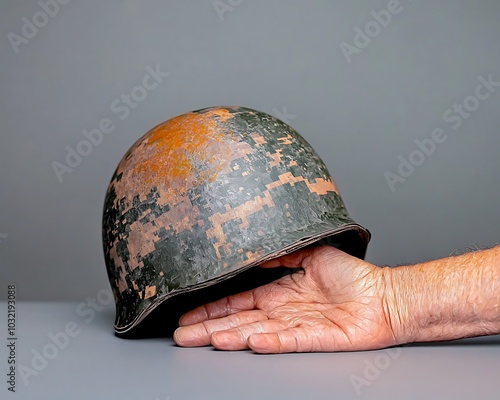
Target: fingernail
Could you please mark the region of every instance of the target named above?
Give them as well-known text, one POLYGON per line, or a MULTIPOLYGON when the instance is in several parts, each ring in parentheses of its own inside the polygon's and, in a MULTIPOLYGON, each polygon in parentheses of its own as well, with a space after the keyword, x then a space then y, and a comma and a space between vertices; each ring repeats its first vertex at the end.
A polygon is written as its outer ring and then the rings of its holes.
POLYGON ((174 341, 179 345, 181 345, 182 339, 183 341, 182 334, 183 336, 182 329, 183 328, 177 328, 174 332, 173 337, 174 341))
POLYGON ((192 340, 194 335, 193 336, 193 332, 188 329, 181 328, 177 328, 174 333, 174 338, 177 341, 186 343, 192 340))
POLYGON ((186 346, 193 346, 206 345, 207 340, 203 340, 203 336, 204 332, 200 327, 192 326, 191 327, 185 328, 181 327, 176 329, 174 333, 174 339, 179 345, 186 346))

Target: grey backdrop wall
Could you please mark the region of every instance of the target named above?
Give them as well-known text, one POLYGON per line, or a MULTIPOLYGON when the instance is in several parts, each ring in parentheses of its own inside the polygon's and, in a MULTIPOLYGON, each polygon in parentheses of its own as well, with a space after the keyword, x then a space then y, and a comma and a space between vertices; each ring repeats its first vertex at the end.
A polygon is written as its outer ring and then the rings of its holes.
POLYGON ((490 246, 499 241, 500 108, 500 1, 492 0, 473 3, 466 1, 305 1, 279 0, 134 1, 4 1, 0 7, 0 132, 0 253, 2 298, 8 283, 17 283, 19 299, 82 300, 108 286, 102 255, 100 229, 103 198, 109 180, 121 156, 136 139, 153 126, 180 113, 212 105, 243 105, 271 113, 288 121, 317 149, 332 173, 352 216, 374 234, 367 257, 372 263, 395 265, 445 256, 473 245, 490 246), (101 137, 94 129, 107 130, 101 137), (74 150, 84 156, 68 156, 74 150))

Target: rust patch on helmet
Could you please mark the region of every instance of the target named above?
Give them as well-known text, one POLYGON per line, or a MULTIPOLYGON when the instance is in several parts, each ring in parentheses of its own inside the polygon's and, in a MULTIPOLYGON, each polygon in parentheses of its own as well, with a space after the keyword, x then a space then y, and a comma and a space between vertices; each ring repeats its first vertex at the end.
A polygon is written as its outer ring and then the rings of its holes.
POLYGON ((183 193, 190 187, 214 181, 219 173, 229 168, 228 161, 235 152, 234 143, 227 131, 221 124, 234 116, 226 109, 214 109, 202 114, 190 113, 173 118, 153 128, 134 144, 122 160, 117 169, 117 175, 121 174, 126 185, 117 185, 117 198, 131 200, 128 195, 132 193, 146 193, 153 186, 162 186, 169 189, 163 192, 165 203, 173 204, 181 200, 177 194, 183 193))

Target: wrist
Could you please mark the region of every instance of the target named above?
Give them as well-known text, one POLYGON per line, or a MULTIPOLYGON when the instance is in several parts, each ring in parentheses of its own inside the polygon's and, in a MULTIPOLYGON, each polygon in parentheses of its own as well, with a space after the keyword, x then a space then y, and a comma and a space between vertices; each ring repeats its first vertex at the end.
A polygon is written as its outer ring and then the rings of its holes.
MULTIPOLYGON (((432 312, 434 300, 432 293, 438 291, 435 283, 428 282, 430 277, 426 277, 425 267, 420 264, 409 266, 400 266, 391 268, 392 288, 392 299, 393 309, 391 312, 391 319, 393 323, 396 341, 400 344, 424 341, 423 334, 433 323, 434 318, 436 323, 446 323, 442 320, 444 316, 440 315, 441 321, 432 317, 432 312)), ((444 304, 439 305, 444 309, 444 304)))
POLYGON ((405 283, 405 277, 406 273, 402 270, 402 267, 387 267, 382 267, 382 274, 385 285, 383 304, 383 308, 385 313, 385 317, 394 337, 395 345, 407 343, 411 341, 410 334, 412 321, 408 307, 409 302, 405 295, 407 292, 404 287, 405 283))

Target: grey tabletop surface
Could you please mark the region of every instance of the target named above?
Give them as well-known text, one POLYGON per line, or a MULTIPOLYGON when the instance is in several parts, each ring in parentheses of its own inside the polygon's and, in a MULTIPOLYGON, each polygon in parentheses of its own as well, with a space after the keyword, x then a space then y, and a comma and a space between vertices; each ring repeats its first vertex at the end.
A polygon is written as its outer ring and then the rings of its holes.
POLYGON ((128 340, 115 337, 113 330, 114 309, 108 305, 95 311, 86 303, 17 302, 13 341, 9 338, 6 301, 0 304, 0 326, 4 343, 1 347, 2 379, 0 398, 39 399, 141 399, 149 400, 204 399, 418 399, 426 398, 451 399, 500 399, 500 335, 450 342, 409 345, 385 350, 343 353, 260 355, 248 351, 222 352, 209 347, 195 348, 179 348, 168 338, 128 340), (9 392, 8 357, 15 358, 16 374, 15 393, 9 392))

